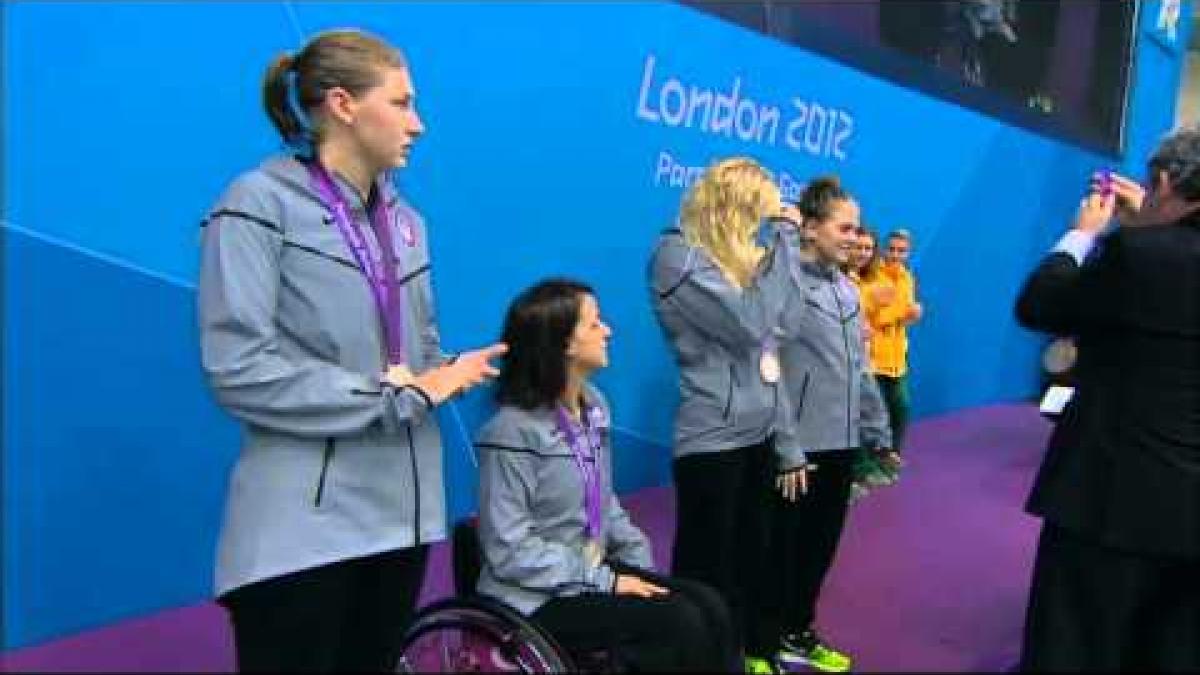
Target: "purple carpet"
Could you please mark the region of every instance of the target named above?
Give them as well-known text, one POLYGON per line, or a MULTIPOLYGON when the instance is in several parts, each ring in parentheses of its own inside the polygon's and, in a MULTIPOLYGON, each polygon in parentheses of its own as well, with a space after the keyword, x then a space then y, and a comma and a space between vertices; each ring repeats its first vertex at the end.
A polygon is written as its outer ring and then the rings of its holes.
MULTIPOLYGON (((996 672, 1008 669, 1016 660, 1037 523, 1020 510, 1050 426, 1032 406, 1004 404, 922 421, 911 429, 906 457, 908 465, 899 484, 875 491, 853 506, 844 538, 821 601, 818 624, 828 639, 856 656, 856 671, 996 672)), ((0 656, 0 671, 216 672, 233 669, 232 647, 223 611, 209 603, 161 613, 0 656)), ((667 567, 675 512, 670 488, 652 488, 627 497, 624 503, 652 538, 660 570, 667 567)), ((448 551, 442 545, 434 550, 422 603, 441 597, 449 592, 448 551)))

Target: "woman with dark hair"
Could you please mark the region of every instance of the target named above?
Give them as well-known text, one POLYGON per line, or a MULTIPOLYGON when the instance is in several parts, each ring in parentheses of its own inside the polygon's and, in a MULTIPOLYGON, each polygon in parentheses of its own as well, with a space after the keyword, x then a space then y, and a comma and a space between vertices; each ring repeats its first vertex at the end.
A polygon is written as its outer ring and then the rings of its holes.
MULTIPOLYGON (((871 354, 871 342, 874 335, 873 317, 878 316, 883 305, 890 301, 895 292, 893 287, 881 272, 882 261, 878 236, 875 231, 864 225, 857 228, 856 243, 846 267, 846 276, 857 288, 867 355, 871 354)), ((855 468, 855 479, 852 485, 852 502, 865 495, 870 487, 888 486, 894 483, 896 478, 892 465, 877 451, 860 448, 855 468)))
POLYGON ((878 244, 878 237, 874 230, 864 225, 856 229, 856 241, 851 253, 847 267, 847 275, 857 286, 873 281, 880 264, 880 254, 878 244))
POLYGON ((400 51, 366 32, 340 29, 319 34, 295 55, 283 54, 266 69, 263 106, 282 139, 298 152, 272 157, 232 182, 205 220, 198 286, 201 361, 218 403, 243 424, 244 443, 230 482, 217 555, 215 594, 231 616, 238 668, 243 671, 365 672, 394 669, 400 637, 412 613, 423 578, 428 543, 445 537, 440 436, 432 409, 455 392, 475 385, 495 374, 487 359, 503 352, 501 344, 450 359, 441 353, 433 303, 425 223, 396 191, 389 172, 407 165, 411 148, 423 131, 409 69, 400 51))
POLYGON ((497 398, 500 408, 481 431, 477 443, 480 458, 479 531, 484 561, 477 589, 527 614, 572 652, 609 649, 638 671, 730 670, 738 658, 728 611, 717 593, 703 584, 655 575, 649 542, 617 500, 612 482, 609 408, 602 394, 587 381, 592 372, 607 365, 607 343, 612 331, 602 321, 592 289, 571 280, 546 280, 523 292, 508 308, 502 339, 510 347, 498 379, 497 398))
POLYGON ((860 207, 833 176, 813 179, 789 213, 798 219, 804 245, 788 260, 792 285, 783 314, 780 356, 791 422, 780 426, 780 443, 805 450, 807 478, 797 495, 773 495, 772 580, 780 592, 774 596, 781 631, 777 657, 786 665, 806 665, 826 672, 848 671, 852 660, 826 644, 814 629, 816 600, 841 538, 858 449, 888 448, 891 442, 886 413, 875 380, 868 369, 857 289, 842 271, 857 240, 860 207))

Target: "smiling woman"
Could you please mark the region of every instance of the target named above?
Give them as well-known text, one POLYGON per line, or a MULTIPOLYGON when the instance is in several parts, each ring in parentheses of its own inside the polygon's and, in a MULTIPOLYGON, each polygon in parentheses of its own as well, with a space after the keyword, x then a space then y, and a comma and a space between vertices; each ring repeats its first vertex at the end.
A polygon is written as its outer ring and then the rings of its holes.
POLYGON ((788 260, 791 284, 781 323, 779 352, 785 398, 790 404, 788 423, 780 426, 780 443, 805 449, 806 458, 801 481, 802 500, 774 494, 771 501, 770 583, 778 589, 777 620, 779 658, 790 665, 807 665, 826 672, 850 670, 852 659, 825 643, 814 630, 817 600, 841 538, 859 449, 875 450, 892 446, 884 405, 874 378, 867 368, 863 321, 857 290, 843 271, 858 240, 860 210, 856 199, 832 175, 811 180, 789 212, 799 219, 805 245, 788 260))

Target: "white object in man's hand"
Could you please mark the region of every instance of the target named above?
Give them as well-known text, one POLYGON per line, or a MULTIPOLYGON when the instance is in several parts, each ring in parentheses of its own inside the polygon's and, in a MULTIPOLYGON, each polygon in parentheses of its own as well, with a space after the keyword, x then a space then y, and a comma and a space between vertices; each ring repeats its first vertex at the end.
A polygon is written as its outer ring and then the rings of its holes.
POLYGON ((1058 385, 1054 385, 1048 388, 1039 405, 1040 412, 1047 415, 1052 415, 1056 416, 1061 414, 1073 396, 1075 391, 1073 387, 1067 387, 1058 385))

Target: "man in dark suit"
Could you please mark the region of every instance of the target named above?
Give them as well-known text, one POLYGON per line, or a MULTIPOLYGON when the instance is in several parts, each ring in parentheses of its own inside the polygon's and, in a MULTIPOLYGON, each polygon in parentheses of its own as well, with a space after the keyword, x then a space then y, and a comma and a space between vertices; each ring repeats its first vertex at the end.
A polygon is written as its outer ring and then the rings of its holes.
POLYGON ((1200 128, 1169 135, 1149 161, 1147 190, 1117 175, 1105 187, 1099 179, 1082 203, 1074 227, 1028 279, 1017 302, 1016 315, 1024 327, 1077 338, 1076 393, 1055 429, 1027 505, 1028 512, 1043 518, 1027 612, 1021 666, 1025 671, 1200 671, 1200 128), (1114 215, 1119 226, 1110 234, 1099 237, 1114 215))

